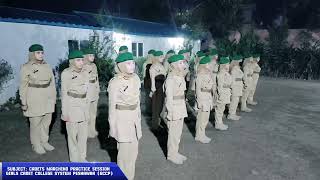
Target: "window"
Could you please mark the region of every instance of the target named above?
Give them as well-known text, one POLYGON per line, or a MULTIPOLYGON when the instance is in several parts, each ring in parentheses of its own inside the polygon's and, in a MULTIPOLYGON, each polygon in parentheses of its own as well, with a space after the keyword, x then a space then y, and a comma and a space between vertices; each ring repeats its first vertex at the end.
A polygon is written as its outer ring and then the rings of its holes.
POLYGON ((141 57, 143 56, 143 43, 138 43, 138 56, 141 57))
POLYGON ((132 53, 135 58, 137 55, 137 43, 132 43, 132 53))
POLYGON ((68 44, 69 52, 73 50, 79 50, 79 41, 77 40, 68 40, 68 44))
POLYGON ((138 57, 142 57, 143 55, 143 43, 132 43, 132 50, 133 56, 138 57))
POLYGON ((87 40, 83 40, 81 41, 80 42, 80 50, 83 50, 89 48, 89 41, 87 40))

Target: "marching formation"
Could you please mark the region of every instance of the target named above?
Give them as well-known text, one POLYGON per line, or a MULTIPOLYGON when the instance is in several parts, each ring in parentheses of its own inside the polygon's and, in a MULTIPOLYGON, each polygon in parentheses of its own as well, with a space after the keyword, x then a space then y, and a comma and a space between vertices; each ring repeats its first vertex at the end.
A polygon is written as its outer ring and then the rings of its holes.
MULTIPOLYGON (((152 118, 151 131, 157 131, 165 127, 168 131, 167 152, 167 159, 176 164, 183 164, 188 158, 179 152, 179 146, 183 128, 184 118, 188 117, 188 111, 192 111, 196 118, 196 130, 195 141, 206 144, 211 142, 211 138, 206 135, 206 129, 211 113, 214 112, 216 130, 227 130, 229 127, 223 123, 224 111, 228 109, 227 119, 237 121, 241 118, 237 113, 238 108, 244 112, 251 112, 247 105, 255 105, 254 96, 261 69, 258 64, 260 59, 259 55, 247 54, 244 58, 239 54, 228 56, 220 56, 217 49, 196 52, 192 60, 191 52, 187 50, 181 50, 176 54, 174 50, 169 50, 165 55, 162 51, 150 50, 142 70, 143 78, 143 86, 151 101, 152 118), (195 97, 195 104, 191 108, 187 94, 195 97), (190 68, 193 63, 193 72, 190 68)), ((96 129, 96 117, 100 88, 97 68, 94 62, 94 53, 90 48, 82 51, 75 50, 68 53, 69 67, 61 73, 61 119, 66 123, 69 158, 71 162, 86 162, 87 146, 87 139, 96 137, 98 133, 96 129)), ((117 141, 118 154, 117 163, 129 180, 134 179, 136 161, 138 154, 139 141, 142 137, 140 100, 141 88, 141 82, 139 77, 135 72, 136 67, 133 55, 129 52, 127 46, 121 46, 115 62, 115 74, 108 84, 108 109, 109 135, 117 141)), ((53 146, 48 143, 49 137, 49 128, 56 101, 56 91, 54 75, 50 67, 44 60, 44 48, 37 43, 29 47, 29 61, 21 67, 21 81, 19 90, 24 116, 28 117, 30 122, 30 139, 34 152, 41 154, 54 150, 53 146)))

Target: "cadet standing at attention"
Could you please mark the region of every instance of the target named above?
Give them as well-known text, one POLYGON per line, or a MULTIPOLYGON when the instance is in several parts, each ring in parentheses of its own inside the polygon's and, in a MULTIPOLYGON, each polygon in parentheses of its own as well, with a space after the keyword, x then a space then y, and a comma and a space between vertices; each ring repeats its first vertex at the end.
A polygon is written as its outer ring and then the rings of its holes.
POLYGON ((219 63, 219 71, 217 77, 217 92, 218 94, 217 105, 215 108, 215 128, 219 130, 227 130, 228 126, 224 124, 222 120, 223 118, 225 107, 228 104, 230 104, 231 90, 231 76, 229 73, 229 68, 230 62, 229 57, 221 57, 219 63))
POLYGON ((175 54, 175 51, 173 50, 169 50, 166 54, 163 65, 164 65, 164 67, 167 73, 169 72, 169 68, 170 64, 169 64, 168 60, 171 56, 175 54))
POLYGON ((96 124, 97 108, 99 96, 100 89, 97 68, 94 62, 94 51, 90 49, 85 49, 83 55, 84 53, 84 69, 88 72, 89 76, 89 82, 88 93, 87 93, 89 101, 89 111, 88 132, 88 136, 89 138, 93 138, 97 136, 98 134, 97 130, 96 129, 96 124))
POLYGON ((230 70, 232 79, 231 88, 231 100, 229 108, 229 114, 227 118, 231 120, 239 120, 240 118, 240 116, 236 115, 236 111, 239 103, 240 97, 242 96, 243 90, 243 73, 240 67, 239 63, 242 62, 242 56, 238 55, 237 55, 233 57, 230 65, 230 70))
POLYGON ((157 130, 160 126, 161 121, 160 116, 161 110, 162 112, 164 102, 164 98, 163 85, 166 78, 167 73, 162 63, 163 63, 164 58, 163 53, 162 51, 157 51, 153 53, 154 57, 154 60, 151 67, 150 67, 151 87, 152 107, 152 130, 157 130))
POLYGON ((87 143, 88 133, 88 125, 89 113, 88 106, 89 102, 88 95, 89 77, 88 72, 84 70, 83 52, 76 50, 70 52, 68 56, 69 62, 69 68, 62 71, 61 78, 61 91, 62 113, 62 120, 66 121, 67 137, 68 141, 69 157, 71 162, 86 162, 87 143))
MULTIPOLYGON (((128 52, 128 47, 126 46, 121 46, 119 49, 119 53, 117 54, 120 54, 128 52)), ((119 69, 115 66, 114 71, 115 73, 119 73, 119 69)))
POLYGON ((151 49, 153 50, 149 50, 148 53, 146 60, 144 63, 142 68, 144 81, 144 87, 146 91, 147 89, 147 93, 150 93, 151 89, 151 81, 150 77, 149 70, 152 64, 153 58, 154 56, 153 55, 155 51, 155 50, 151 49))
POLYGON ((52 113, 55 111, 56 95, 55 79, 51 67, 45 62, 43 57, 44 53, 43 47, 39 44, 35 44, 29 47, 29 58, 27 63, 22 66, 21 71, 19 92, 24 116, 29 118, 30 124, 30 139, 32 146, 33 151, 39 154, 43 154, 47 151, 51 151, 54 150, 54 147, 48 143, 49 135, 49 127, 51 123, 52 117, 52 113))
POLYGON ((191 87, 189 88, 193 91, 197 90, 194 88, 196 88, 195 86, 197 75, 197 68, 201 59, 201 58, 205 56, 205 53, 201 52, 203 51, 198 51, 196 54, 194 61, 194 73, 191 83, 191 87))
POLYGON ((116 59, 116 65, 120 71, 115 77, 110 80, 108 88, 109 106, 108 104, 109 111, 109 115, 108 119, 110 127, 109 135, 116 139, 118 151, 117 162, 118 165, 124 173, 129 180, 133 180, 135 173, 135 165, 138 154, 138 140, 142 137, 141 124, 140 95, 140 86, 141 88, 140 80, 137 74, 135 74, 135 64, 132 53, 128 52, 119 55, 116 59))
POLYGON ((186 87, 187 88, 186 91, 187 94, 187 91, 189 88, 191 77, 189 66, 190 56, 190 52, 187 50, 181 50, 177 53, 180 55, 183 55, 184 57, 185 62, 184 60, 185 64, 186 63, 185 75, 186 87))
POLYGON ((166 97, 165 104, 167 112, 168 141, 167 144, 167 159, 172 162, 176 164, 182 164, 187 158, 179 153, 179 145, 183 128, 184 118, 188 116, 186 106, 185 95, 186 85, 185 78, 185 74, 187 66, 186 67, 185 59, 183 55, 174 55, 169 58, 169 61, 171 70, 168 74, 167 78, 165 82, 165 87, 166 97))
POLYGON ((252 86, 253 81, 252 76, 253 75, 252 62, 253 59, 251 55, 250 55, 246 57, 242 66, 243 66, 243 70, 244 76, 243 75, 244 86, 243 95, 241 99, 241 111, 247 112, 251 112, 253 110, 247 107, 247 102, 250 91, 251 93, 252 88, 253 84, 252 86))
POLYGON ((212 77, 214 81, 213 92, 213 106, 215 107, 217 104, 217 100, 218 96, 217 91, 217 76, 219 69, 218 55, 218 51, 216 49, 212 49, 209 51, 209 55, 211 58, 211 68, 213 75, 213 77, 212 77))
POLYGON ((253 85, 252 89, 249 94, 248 100, 248 104, 253 105, 257 105, 257 102, 254 101, 254 96, 258 82, 259 78, 259 74, 261 70, 261 69, 258 63, 259 63, 260 59, 260 56, 256 54, 256 55, 253 56, 252 66, 253 70, 253 74, 252 76, 253 82, 252 87, 253 85))
POLYGON ((216 85, 216 82, 214 78, 213 80, 212 70, 210 66, 211 58, 208 56, 204 56, 200 61, 198 66, 196 82, 195 87, 196 85, 196 99, 197 105, 199 110, 197 115, 196 130, 196 135, 195 140, 200 142, 203 143, 209 143, 211 140, 211 138, 207 137, 205 133, 205 130, 207 125, 209 121, 210 111, 214 108, 213 103, 213 94, 215 93, 213 90, 216 85))

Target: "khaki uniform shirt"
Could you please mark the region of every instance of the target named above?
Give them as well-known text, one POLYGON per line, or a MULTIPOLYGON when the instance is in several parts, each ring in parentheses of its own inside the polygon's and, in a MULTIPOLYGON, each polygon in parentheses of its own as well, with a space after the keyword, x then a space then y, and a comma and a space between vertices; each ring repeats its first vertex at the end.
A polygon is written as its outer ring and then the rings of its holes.
POLYGON ((166 92, 165 106, 168 112, 167 116, 168 120, 177 120, 182 119, 188 116, 187 113, 185 98, 185 94, 184 93, 186 89, 186 83, 184 78, 185 77, 176 75, 172 72, 170 72, 167 77, 167 78, 165 82, 165 94, 166 92))
POLYGON ((216 80, 210 72, 210 70, 206 71, 201 69, 201 70, 197 73, 196 84, 196 98, 198 106, 198 108, 203 110, 204 111, 209 111, 213 109, 213 103, 214 101, 213 96, 215 92, 216 86, 216 80))
POLYGON ((224 71, 219 71, 218 75, 217 76, 217 85, 218 99, 218 103, 224 104, 228 104, 230 103, 231 91, 231 86, 232 80, 231 76, 228 72, 224 71))
POLYGON ((84 69, 88 72, 89 76, 89 81, 88 94, 89 101, 94 102, 92 101, 97 101, 99 98, 100 87, 99 84, 98 73, 96 65, 93 63, 89 63, 91 64, 86 64, 84 67, 84 69))
POLYGON ((150 68, 149 73, 150 71, 151 85, 151 91, 156 91, 156 82, 155 78, 160 75, 162 75, 166 76, 166 71, 164 67, 161 63, 157 63, 153 64, 150 68))
POLYGON ((239 66, 234 66, 231 71, 232 82, 231 86, 231 90, 232 96, 236 96, 237 97, 242 96, 243 90, 243 77, 244 75, 242 71, 239 66))
POLYGON ((42 116, 48 113, 53 113, 55 108, 56 100, 56 94, 55 79, 51 67, 46 63, 40 64, 29 62, 22 66, 20 76, 20 83, 19 92, 22 105, 27 105, 27 110, 23 112, 25 117, 33 117, 42 116))
POLYGON ((142 137, 141 124, 140 96, 140 90, 141 86, 139 77, 135 74, 131 77, 127 78, 122 74, 120 73, 110 80, 108 88, 109 98, 109 115, 108 119, 110 127, 109 135, 114 138, 119 142, 131 142, 136 138, 140 139, 142 137))
POLYGON ((61 91, 62 113, 62 120, 67 120, 64 118, 69 117, 69 122, 78 122, 87 121, 89 116, 89 110, 88 106, 89 102, 88 90, 89 86, 89 77, 87 72, 83 69, 79 72, 78 72, 71 68, 67 68, 62 72, 61 77, 61 91))
POLYGON ((245 87, 244 85, 244 90, 251 90, 253 87, 253 79, 252 77, 253 73, 253 69, 251 64, 249 63, 247 63, 243 68, 243 72, 244 74, 243 79, 244 83, 245 87))

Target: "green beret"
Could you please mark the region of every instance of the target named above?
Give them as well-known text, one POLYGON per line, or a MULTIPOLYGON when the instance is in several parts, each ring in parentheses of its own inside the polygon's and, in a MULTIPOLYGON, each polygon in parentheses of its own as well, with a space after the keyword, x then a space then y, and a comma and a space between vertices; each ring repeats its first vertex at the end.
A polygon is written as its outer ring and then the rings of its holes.
POLYGON ((68 59, 83 58, 83 54, 82 51, 76 50, 72 50, 74 51, 69 52, 68 59))
POLYGON ((244 58, 251 58, 252 56, 252 54, 250 53, 245 53, 244 56, 244 58))
POLYGON ((186 50, 181 50, 177 53, 181 55, 182 54, 188 53, 190 51, 186 50))
POLYGON ((162 56, 163 54, 163 52, 161 51, 156 51, 152 54, 157 57, 159 56, 162 56))
POLYGON ((119 54, 115 61, 115 62, 119 63, 131 60, 133 60, 133 56, 132 53, 128 52, 120 54, 119 54))
POLYGON ((255 58, 259 58, 261 56, 258 54, 253 54, 253 56, 251 57, 255 58))
POLYGON ((240 55, 236 55, 232 57, 232 60, 235 61, 239 61, 243 59, 244 58, 240 55))
POLYGON ((211 62, 211 58, 209 56, 205 56, 202 58, 201 59, 199 63, 200 64, 206 64, 211 62))
POLYGON ((220 64, 229 64, 230 62, 230 61, 229 57, 220 57, 219 65, 220 64))
POLYGON ((202 57, 207 55, 202 51, 199 51, 196 53, 197 57, 201 58, 202 57))
POLYGON ((184 56, 180 54, 176 55, 174 55, 169 58, 168 61, 170 63, 176 62, 182 60, 184 60, 184 56))
POLYGON ((153 49, 152 49, 148 51, 148 54, 152 54, 156 51, 153 49))
POLYGON ((91 54, 95 54, 93 49, 90 49, 88 48, 83 50, 83 55, 91 54))
POLYGON ((39 44, 34 44, 29 47, 29 52, 42 51, 43 51, 43 46, 39 44))
POLYGON ((210 55, 213 56, 218 55, 218 53, 217 49, 211 49, 210 51, 210 55))
POLYGON ((119 48, 119 52, 120 51, 128 50, 128 47, 126 46, 122 46, 119 48))
POLYGON ((165 54, 175 54, 175 51, 174 50, 170 50, 165 54))

